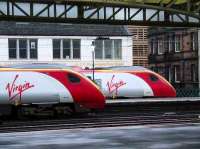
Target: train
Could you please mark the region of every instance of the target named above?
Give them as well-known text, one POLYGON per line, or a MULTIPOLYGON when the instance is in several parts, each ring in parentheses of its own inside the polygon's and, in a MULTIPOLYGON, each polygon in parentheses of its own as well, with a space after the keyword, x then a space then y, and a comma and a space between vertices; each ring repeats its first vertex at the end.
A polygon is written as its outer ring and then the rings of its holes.
MULTIPOLYGON (((30 68, 8 68, 0 68, 0 109, 4 109, 7 105, 12 105, 12 107, 19 107, 23 106, 30 107, 44 106, 49 105, 55 108, 61 106, 59 105, 67 106, 71 108, 75 104, 86 109, 103 109, 105 105, 105 97, 96 84, 92 81, 83 75, 79 73, 72 70, 65 68, 66 69, 55 68, 57 69, 51 68, 36 68, 38 69, 30 68)), ((14 113, 16 112, 14 109, 14 113)))
POLYGON ((119 66, 107 67, 103 67, 92 69, 82 69, 81 67, 75 66, 68 66, 64 64, 19 64, 15 65, 12 65, 8 67, 26 69, 28 68, 33 69, 41 68, 62 69, 67 68, 75 71, 84 75, 94 81, 99 87, 102 92, 106 98, 106 99, 121 98, 146 98, 151 97, 155 98, 160 97, 176 97, 176 91, 174 87, 163 77, 157 73, 154 72, 146 68, 139 66, 119 66))
POLYGON ((86 69, 88 70, 81 70, 80 68, 79 72, 85 75, 93 80, 100 86, 101 90, 106 97, 107 99, 114 98, 146 98, 150 97, 155 98, 162 97, 176 97, 176 91, 174 87, 163 77, 157 73, 154 72, 146 68, 139 66, 116 66, 114 67, 103 67, 96 70, 86 69))

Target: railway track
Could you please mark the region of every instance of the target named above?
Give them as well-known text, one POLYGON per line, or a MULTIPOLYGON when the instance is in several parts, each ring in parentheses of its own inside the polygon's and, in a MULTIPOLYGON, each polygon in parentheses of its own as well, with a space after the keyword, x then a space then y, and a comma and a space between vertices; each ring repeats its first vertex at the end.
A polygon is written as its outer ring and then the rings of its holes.
POLYGON ((166 124, 181 124, 196 123, 200 123, 200 112, 199 114, 195 112, 196 113, 187 113, 177 114, 173 113, 161 114, 155 114, 140 116, 128 114, 126 115, 112 115, 108 116, 101 115, 91 116, 87 116, 80 118, 75 118, 47 120, 22 121, 6 122, 3 123, 0 128, 0 132, 2 133, 28 131, 39 131, 46 130, 65 129, 69 129, 88 128, 109 127, 127 126, 142 125, 166 124))

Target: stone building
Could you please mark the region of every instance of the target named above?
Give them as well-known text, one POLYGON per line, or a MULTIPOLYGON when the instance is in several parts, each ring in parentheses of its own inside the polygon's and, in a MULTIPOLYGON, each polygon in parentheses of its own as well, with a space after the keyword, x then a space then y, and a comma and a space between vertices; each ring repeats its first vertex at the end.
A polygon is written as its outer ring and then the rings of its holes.
POLYGON ((194 28, 178 28, 174 29, 166 28, 151 28, 149 31, 149 47, 150 51, 149 56, 149 62, 150 68, 156 71, 162 75, 167 79, 177 88, 193 88, 198 87, 198 30, 194 28))

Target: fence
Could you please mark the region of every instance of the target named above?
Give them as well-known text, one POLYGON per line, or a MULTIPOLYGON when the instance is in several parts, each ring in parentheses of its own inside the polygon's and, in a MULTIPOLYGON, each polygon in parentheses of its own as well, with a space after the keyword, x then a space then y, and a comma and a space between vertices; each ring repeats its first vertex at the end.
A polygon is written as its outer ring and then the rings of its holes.
POLYGON ((200 89, 198 88, 178 88, 176 89, 177 95, 177 97, 200 97, 200 89))

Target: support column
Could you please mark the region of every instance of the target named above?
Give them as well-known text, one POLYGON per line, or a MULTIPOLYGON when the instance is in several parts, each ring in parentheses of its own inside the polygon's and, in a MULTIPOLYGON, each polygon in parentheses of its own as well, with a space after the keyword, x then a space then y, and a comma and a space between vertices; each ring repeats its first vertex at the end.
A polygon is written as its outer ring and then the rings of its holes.
POLYGON ((200 88, 200 28, 198 28, 198 78, 199 90, 200 88))

